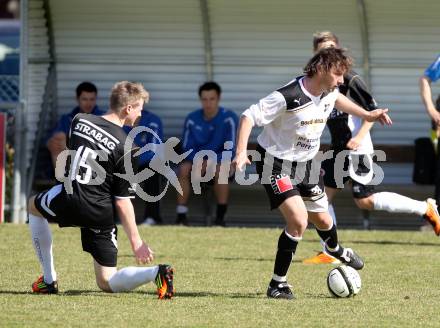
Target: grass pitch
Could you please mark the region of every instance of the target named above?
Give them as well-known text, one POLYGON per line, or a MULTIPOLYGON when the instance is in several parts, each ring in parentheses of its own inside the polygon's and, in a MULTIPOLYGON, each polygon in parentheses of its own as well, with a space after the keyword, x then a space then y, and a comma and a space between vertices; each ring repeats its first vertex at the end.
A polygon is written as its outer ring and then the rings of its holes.
MULTIPOLYGON (((325 278, 332 265, 303 265, 300 260, 313 254, 320 248, 315 230, 308 230, 299 246, 289 273, 289 280, 297 297, 294 301, 266 299, 265 292, 271 276, 279 229, 199 228, 174 227, 170 226, 140 228, 142 235, 156 253, 155 263, 171 263, 175 268, 176 297, 170 301, 157 300, 153 282, 130 293, 110 294, 100 292, 95 283, 91 256, 82 251, 79 230, 73 228, 63 229, 53 226, 54 254, 60 289, 59 295, 33 295, 30 291, 31 283, 41 272, 33 250, 27 225, 0 225, 0 327, 104 327, 364 327, 439 327, 440 323, 440 240, 431 232, 405 232, 340 230, 341 244, 354 248, 364 258, 367 266, 361 271, 362 287, 360 295, 350 299, 335 299, 328 294, 325 278)), ((135 265, 128 242, 121 228, 119 232, 119 266, 135 265)))

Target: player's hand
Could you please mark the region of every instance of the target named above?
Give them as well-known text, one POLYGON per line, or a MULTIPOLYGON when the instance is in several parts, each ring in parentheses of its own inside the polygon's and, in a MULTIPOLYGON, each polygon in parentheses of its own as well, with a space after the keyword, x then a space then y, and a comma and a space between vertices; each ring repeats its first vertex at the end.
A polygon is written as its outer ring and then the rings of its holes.
POLYGON ((237 169, 242 172, 243 171, 244 171, 246 165, 250 165, 251 163, 248 157, 247 156, 247 151, 240 151, 242 152, 237 152, 232 164, 234 164, 236 168, 237 169))
POLYGON ((435 111, 430 112, 431 119, 435 122, 436 126, 439 127, 440 125, 440 112, 439 112, 435 110, 435 111))
POLYGON ((360 145, 360 141, 357 140, 357 138, 352 138, 347 142, 346 147, 351 150, 357 150, 360 145))
POLYGON ((137 264, 144 264, 152 262, 154 258, 154 253, 144 241, 140 241, 142 242, 138 245, 133 247, 133 252, 135 256, 137 264))
POLYGON ((390 117, 388 116, 387 111, 388 113, 388 108, 384 108, 386 109, 377 109, 373 111, 370 111, 368 116, 367 116, 366 120, 370 122, 378 121, 383 125, 392 125, 392 121, 390 117))

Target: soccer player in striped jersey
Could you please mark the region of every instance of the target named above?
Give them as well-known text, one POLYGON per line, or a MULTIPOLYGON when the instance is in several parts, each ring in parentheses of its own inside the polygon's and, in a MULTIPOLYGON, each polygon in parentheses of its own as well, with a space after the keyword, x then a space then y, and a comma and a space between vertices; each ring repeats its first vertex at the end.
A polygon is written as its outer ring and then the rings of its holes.
POLYGON ((328 203, 320 170, 320 162, 313 160, 319 149, 321 136, 327 120, 335 104, 343 111, 359 116, 369 121, 378 120, 385 124, 392 124, 386 109, 377 109, 369 113, 339 93, 338 88, 343 82, 343 75, 352 68, 352 60, 342 49, 330 48, 319 52, 310 59, 304 69, 305 75, 298 77, 283 87, 273 92, 250 107, 242 114, 239 125, 235 163, 238 170, 243 170, 246 165, 250 163, 247 152, 247 144, 253 125, 262 126, 263 130, 257 139, 258 143, 257 147, 261 160, 257 161, 257 170, 266 191, 272 210, 278 207, 287 225, 279 237, 273 273, 267 292, 269 298, 293 299, 294 296, 287 281, 287 273, 299 242, 309 222, 314 224, 320 237, 325 241, 327 251, 341 261, 358 270, 363 268, 364 262, 352 249, 343 247, 339 244, 337 230, 328 211, 328 203))

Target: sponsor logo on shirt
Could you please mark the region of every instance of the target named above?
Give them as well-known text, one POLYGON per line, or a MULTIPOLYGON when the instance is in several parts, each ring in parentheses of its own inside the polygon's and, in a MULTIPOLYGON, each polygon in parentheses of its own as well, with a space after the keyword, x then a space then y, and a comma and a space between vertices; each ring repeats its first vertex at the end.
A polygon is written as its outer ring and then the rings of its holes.
POLYGON ((73 134, 77 135, 99 145, 102 149, 102 145, 109 150, 114 150, 116 146, 119 142, 115 137, 110 134, 89 121, 82 119, 80 119, 73 128, 73 134))
POLYGON ((310 125, 315 124, 322 124, 326 122, 326 120, 321 118, 317 119, 313 119, 305 121, 301 121, 300 124, 302 126, 310 125))

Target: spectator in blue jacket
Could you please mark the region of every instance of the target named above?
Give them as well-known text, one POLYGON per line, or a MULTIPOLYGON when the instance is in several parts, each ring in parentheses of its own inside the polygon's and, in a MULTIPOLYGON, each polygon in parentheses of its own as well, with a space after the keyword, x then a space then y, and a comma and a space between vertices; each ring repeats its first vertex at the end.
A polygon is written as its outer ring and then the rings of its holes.
POLYGON ((438 140, 440 140, 440 111, 438 111, 434 103, 433 98, 431 84, 437 82, 440 78, 440 53, 437 57, 424 72, 419 81, 420 91, 421 97, 426 110, 431 119, 433 123, 433 128, 436 132, 437 138, 437 159, 436 167, 435 190, 435 199, 439 207, 440 204, 440 153, 438 150, 440 150, 440 144, 438 140))
POLYGON ((100 110, 96 104, 97 96, 97 88, 92 82, 81 82, 76 89, 76 97, 78 105, 69 113, 61 116, 56 126, 51 132, 46 145, 50 152, 53 165, 55 168, 57 156, 66 148, 66 138, 72 121, 75 115, 79 113, 90 113, 101 116, 106 112, 100 110))
MULTIPOLYGON (((144 109, 143 110, 140 119, 136 126, 142 126, 148 128, 148 131, 143 131, 137 134, 134 140, 134 143, 141 148, 146 145, 149 145, 149 150, 142 152, 137 158, 138 173, 149 167, 150 162, 154 155, 161 151, 158 146, 163 143, 163 127, 161 119, 156 115, 144 109)), ((154 202, 146 201, 143 224, 152 225, 163 223, 160 212, 160 200, 154 202)), ((139 184, 144 192, 153 197, 157 196, 162 192, 161 188, 162 184, 161 175, 156 173, 139 184)), ((124 126, 124 130, 128 133, 131 131, 131 127, 124 126)))
POLYGON ((183 193, 177 195, 177 217, 176 224, 188 225, 187 214, 188 209, 187 205, 191 190, 191 172, 193 169, 201 171, 199 176, 205 176, 210 168, 215 168, 213 183, 214 183, 214 191, 217 202, 215 225, 225 226, 225 222, 224 218, 226 213, 229 193, 229 184, 219 182, 219 172, 224 150, 232 150, 232 159, 235 155, 236 132, 238 121, 238 116, 232 111, 219 106, 221 94, 221 88, 216 82, 207 82, 199 87, 198 94, 201 102, 202 108, 192 112, 188 115, 185 121, 182 139, 182 151, 192 150, 184 161, 180 164, 178 176, 183 193), (217 156, 217 163, 210 163, 205 159, 201 159, 197 155, 198 151, 206 150, 213 151, 217 156), (229 142, 229 145, 225 148, 225 142, 229 142))

